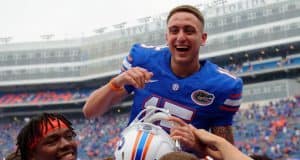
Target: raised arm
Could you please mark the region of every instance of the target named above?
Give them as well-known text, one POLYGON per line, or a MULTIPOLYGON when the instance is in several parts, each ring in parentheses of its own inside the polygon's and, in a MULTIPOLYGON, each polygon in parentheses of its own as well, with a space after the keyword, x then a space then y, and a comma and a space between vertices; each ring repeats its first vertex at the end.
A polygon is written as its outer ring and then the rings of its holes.
POLYGON ((152 72, 148 72, 147 70, 140 67, 135 67, 123 72, 117 76, 115 77, 108 83, 102 87, 94 91, 87 100, 83 108, 83 112, 85 116, 85 117, 90 118, 103 115, 106 111, 108 111, 111 106, 120 102, 125 98, 128 94, 124 87, 126 85, 130 85, 136 88, 143 88, 145 84, 152 76, 152 72))
POLYGON ((126 91, 123 87, 120 87, 119 90, 116 90, 112 89, 111 84, 115 84, 114 80, 111 80, 110 82, 100 88, 99 88, 92 93, 87 100, 83 108, 83 112, 86 118, 92 118, 94 117, 103 115, 106 111, 108 111, 111 106, 120 102, 125 98, 128 93, 126 91))

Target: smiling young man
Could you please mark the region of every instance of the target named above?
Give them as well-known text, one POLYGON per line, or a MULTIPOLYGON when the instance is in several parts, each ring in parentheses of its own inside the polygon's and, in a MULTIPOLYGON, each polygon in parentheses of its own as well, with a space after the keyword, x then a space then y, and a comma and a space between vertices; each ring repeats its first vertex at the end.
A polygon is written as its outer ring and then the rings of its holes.
POLYGON ((19 133, 17 137, 17 152, 19 152, 22 160, 76 160, 77 156, 77 144, 75 140, 76 134, 71 126, 71 122, 66 119, 63 115, 59 114, 53 114, 45 113, 41 115, 30 120, 22 129, 19 133))
MULTIPOLYGON (((124 98, 130 94, 134 93, 133 103, 129 122, 131 122, 142 109, 149 105, 168 109, 173 116, 178 117, 188 123, 193 125, 198 128, 209 130, 215 134, 225 138, 233 144, 233 135, 231 127, 234 114, 238 109, 241 103, 242 83, 241 79, 230 74, 225 70, 207 60, 199 60, 199 56, 200 48, 206 43, 207 35, 204 31, 204 19, 200 11, 195 7, 188 5, 181 5, 171 10, 167 18, 167 28, 166 35, 167 47, 156 47, 139 44, 134 44, 128 56, 124 59, 120 74, 110 80, 110 82, 93 92, 84 106, 83 111, 86 117, 95 117, 104 113, 113 105, 120 102, 124 98)), ((193 133, 188 130, 173 129, 171 134, 177 137, 186 150, 192 149, 191 146, 196 146, 193 133)), ((160 122, 160 125, 168 131, 171 126, 166 123, 160 122)))

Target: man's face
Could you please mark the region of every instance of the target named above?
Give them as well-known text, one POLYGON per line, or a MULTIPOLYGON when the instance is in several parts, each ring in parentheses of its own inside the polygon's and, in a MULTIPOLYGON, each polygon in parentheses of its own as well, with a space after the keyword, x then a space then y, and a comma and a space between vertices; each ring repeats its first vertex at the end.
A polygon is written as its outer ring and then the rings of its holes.
POLYGON ((58 128, 46 134, 40 141, 33 149, 31 156, 31 159, 36 160, 76 160, 77 156, 77 144, 74 138, 75 138, 75 133, 71 130, 68 128, 58 128))
POLYGON ((207 35, 206 33, 203 33, 203 25, 197 18, 197 17, 190 13, 186 12, 178 12, 173 14, 169 20, 167 27, 166 40, 172 54, 172 63, 179 64, 189 64, 193 62, 198 62, 199 50, 201 45, 204 45, 205 41, 206 41, 207 35))

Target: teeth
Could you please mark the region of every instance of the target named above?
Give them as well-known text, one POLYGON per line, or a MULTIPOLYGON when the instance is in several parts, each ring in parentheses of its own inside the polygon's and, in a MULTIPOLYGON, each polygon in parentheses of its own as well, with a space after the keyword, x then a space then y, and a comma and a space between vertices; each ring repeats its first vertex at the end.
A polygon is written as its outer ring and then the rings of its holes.
POLYGON ((178 46, 175 48, 183 49, 187 49, 189 47, 185 46, 178 46))
POLYGON ((185 46, 177 46, 176 49, 177 51, 184 52, 189 50, 189 48, 185 46))
POLYGON ((68 153, 70 154, 67 154, 60 158, 60 160, 75 160, 75 156, 71 153, 68 153))

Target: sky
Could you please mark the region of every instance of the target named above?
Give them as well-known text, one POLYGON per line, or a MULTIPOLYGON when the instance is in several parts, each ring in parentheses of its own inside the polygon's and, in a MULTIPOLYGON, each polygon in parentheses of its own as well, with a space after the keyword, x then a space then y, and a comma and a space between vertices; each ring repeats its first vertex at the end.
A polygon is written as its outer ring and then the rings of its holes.
POLYGON ((96 34, 94 31, 99 28, 112 26, 123 22, 135 20, 139 18, 160 14, 168 11, 177 5, 182 4, 190 4, 195 5, 207 0, 0 0, 0 39, 7 37, 12 37, 10 42, 37 41, 41 41, 41 35, 46 35, 53 34, 53 40, 60 39, 69 39, 69 38, 90 36, 96 34))

